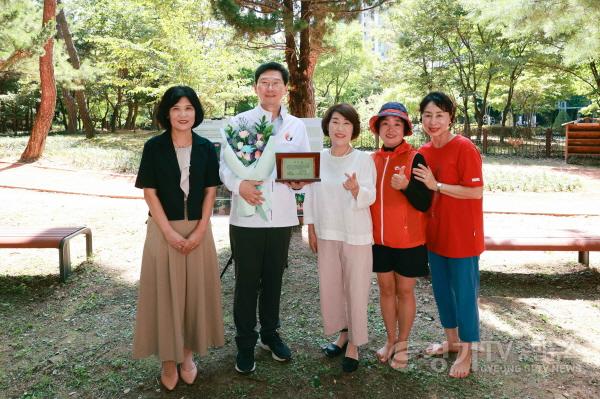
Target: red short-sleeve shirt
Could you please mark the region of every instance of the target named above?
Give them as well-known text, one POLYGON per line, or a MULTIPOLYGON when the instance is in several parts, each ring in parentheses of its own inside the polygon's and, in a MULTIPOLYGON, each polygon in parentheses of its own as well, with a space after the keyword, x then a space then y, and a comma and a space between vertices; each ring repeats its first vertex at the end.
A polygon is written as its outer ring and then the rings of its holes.
MULTIPOLYGON (((483 216, 482 199, 457 199, 444 194, 436 193, 429 211, 429 217, 427 232, 427 249, 439 255, 454 258, 460 258, 480 255, 484 250, 483 216)), ((437 181, 444 184, 474 187, 483 186, 482 161, 479 151, 468 138, 458 135, 441 148, 435 148, 430 141, 418 150, 425 158, 437 181)))

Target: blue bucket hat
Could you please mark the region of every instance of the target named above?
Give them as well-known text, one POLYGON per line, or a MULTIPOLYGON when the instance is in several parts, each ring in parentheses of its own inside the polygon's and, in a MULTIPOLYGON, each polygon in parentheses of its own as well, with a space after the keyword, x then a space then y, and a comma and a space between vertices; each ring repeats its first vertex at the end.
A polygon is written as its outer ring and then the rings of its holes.
POLYGON ((402 104, 398 102, 388 102, 383 105, 380 109, 378 114, 371 117, 369 121, 369 125, 370 129, 373 133, 378 134, 377 127, 377 122, 381 117, 390 116, 395 116, 403 119, 406 123, 407 128, 405 132, 404 131, 404 136, 408 136, 412 135, 413 130, 411 121, 408 115, 406 107, 402 104))

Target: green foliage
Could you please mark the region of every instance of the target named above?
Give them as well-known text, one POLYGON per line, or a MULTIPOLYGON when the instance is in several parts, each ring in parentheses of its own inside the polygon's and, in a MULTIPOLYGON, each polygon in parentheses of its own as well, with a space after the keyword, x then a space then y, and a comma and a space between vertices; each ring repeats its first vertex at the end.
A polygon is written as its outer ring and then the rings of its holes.
POLYGON ((559 132, 564 135, 566 128, 562 125, 565 123, 570 121, 571 119, 568 114, 565 110, 560 110, 555 119, 554 120, 552 127, 555 132, 559 132))
POLYGON ((525 37, 534 35, 546 44, 546 59, 539 59, 539 64, 547 67, 554 73, 568 74, 578 82, 580 92, 591 96, 600 102, 600 77, 598 73, 600 62, 600 31, 598 23, 600 16, 600 9, 596 0, 502 0, 494 2, 493 7, 477 0, 461 0, 464 5, 479 12, 481 21, 501 31, 503 36, 521 40, 525 37))
POLYGON ((218 17, 224 19, 229 24, 237 29, 239 33, 253 38, 259 35, 272 35, 283 31, 289 34, 299 33, 309 28, 315 28, 324 18, 329 17, 333 20, 348 20, 353 18, 364 8, 368 6, 377 6, 386 2, 385 0, 376 0, 360 1, 356 0, 329 2, 298 4, 282 0, 265 2, 230 0, 211 0, 212 6, 218 17), (294 8, 290 11, 288 7, 294 8))
POLYGON ((570 97, 574 90, 572 86, 572 80, 565 76, 560 74, 553 73, 545 68, 533 67, 529 67, 525 72, 515 87, 513 103, 513 108, 517 113, 528 114, 542 111, 551 112, 555 109, 557 100, 570 97))
MULTIPOLYGON (((217 23, 210 11, 198 13, 199 9, 210 10, 209 0, 175 0, 167 2, 156 0, 100 0, 92 2, 88 0, 67 0, 63 2, 67 22, 73 35, 82 65, 77 71, 69 64, 63 41, 57 40, 55 48, 55 65, 57 86, 71 90, 85 88, 91 114, 97 128, 107 128, 112 118, 115 128, 123 127, 127 111, 138 110, 136 126, 151 125, 153 108, 167 87, 177 84, 192 86, 199 94, 207 117, 218 117, 235 111, 235 103, 249 99, 253 94, 246 79, 245 71, 254 68, 259 57, 264 57, 264 51, 255 52, 242 48, 240 42, 235 41, 232 29, 217 23)), ((0 93, 8 93, 0 99, 0 130, 6 131, 9 127, 2 119, 19 121, 17 130, 23 130, 23 119, 33 112, 37 94, 37 57, 20 62, 18 76, 9 76, 6 84, 0 74, 0 93), (26 89, 30 81, 34 90, 26 89)), ((41 17, 39 3, 28 0, 0 9, 0 21, 5 22, 0 31, 0 62, 16 49, 33 46, 41 17)), ((54 27, 46 27, 50 34, 55 34, 54 27)))
POLYGON ((596 103, 593 103, 579 110, 580 114, 583 116, 590 116, 594 117, 598 114, 600 110, 600 106, 596 103))
POLYGON ((391 9, 387 16, 388 20, 380 35, 380 40, 392 33, 393 42, 382 78, 384 82, 384 87, 397 87, 415 102, 429 91, 436 90, 450 91, 450 64, 441 60, 446 52, 438 30, 443 27, 435 25, 434 16, 430 9, 435 9, 439 13, 447 9, 447 5, 435 0, 435 7, 417 0, 409 0, 391 9))
MULTIPOLYGON (((43 55, 43 51, 42 47, 47 38, 51 37, 54 27, 53 23, 43 28, 40 23, 41 19, 41 8, 39 3, 31 0, 14 1, 0 0, 0 61, 4 61, 17 51, 22 51, 27 53, 27 58, 43 55)), ((3 69, 0 62, 0 71, 4 70, 3 69)))
POLYGON ((413 97, 414 103, 429 91, 440 90, 452 94, 457 100, 460 111, 466 120, 473 114, 481 126, 489 95, 489 85, 502 69, 510 43, 502 39, 498 33, 481 24, 456 0, 435 0, 428 3, 414 0, 406 2, 390 13, 390 28, 395 32, 396 46, 388 63, 389 74, 386 80, 397 87, 401 87, 407 96, 413 97))
POLYGON ((495 1, 493 7, 478 0, 461 0, 464 5, 470 9, 475 9, 481 12, 489 24, 503 30, 503 34, 522 38, 523 34, 538 33, 564 46, 561 51, 565 57, 566 64, 575 64, 597 58, 600 51, 600 31, 598 27, 598 21, 600 17, 600 9, 596 0, 501 0, 495 1))
MULTIPOLYGON (((63 7, 83 65, 77 71, 70 66, 63 41, 57 40, 55 47, 55 74, 59 91, 85 88, 95 128, 106 128, 113 114, 116 128, 124 127, 127 111, 138 110, 135 127, 151 127, 155 105, 166 88, 175 84, 187 84, 198 92, 208 118, 234 114, 256 105, 251 74, 258 63, 273 59, 294 63, 296 80, 291 89, 313 78, 317 116, 334 102, 349 102, 357 107, 365 122, 384 101, 395 100, 405 103, 416 120, 418 102, 429 90, 442 90, 454 95, 460 109, 460 123, 475 116, 482 119, 484 100, 499 114, 513 115, 543 113, 550 123, 557 100, 580 94, 600 105, 600 79, 593 76, 600 66, 597 20, 600 12, 594 0, 497 0, 492 8, 488 3, 472 0, 445 0, 388 2, 390 7, 377 9, 377 18, 367 17, 365 26, 348 22, 359 14, 359 7, 380 5, 383 1, 310 3, 310 18, 301 18, 300 2, 292 2, 294 13, 285 15, 285 1, 259 2, 224 0, 63 0, 63 7), (310 39, 308 48, 301 45, 301 38, 310 34, 310 39), (286 40, 294 44, 282 53, 286 40), (219 18, 227 20, 231 27, 223 26, 219 18), (376 44, 383 56, 370 48, 376 44)), ((10 73, 0 73, 0 131, 24 131, 34 116, 39 95, 37 55, 41 54, 43 41, 54 33, 54 26, 41 27, 41 2, 32 0, 12 1, 0 0, 0 64, 18 50, 30 51, 29 55, 11 67, 10 73)))
POLYGON ((320 114, 333 104, 344 102, 354 104, 377 89, 378 83, 374 77, 375 67, 378 57, 375 53, 366 48, 360 25, 356 21, 350 24, 338 22, 332 32, 325 36, 324 41, 325 50, 320 59, 315 72, 315 87, 317 94, 317 106, 320 114))

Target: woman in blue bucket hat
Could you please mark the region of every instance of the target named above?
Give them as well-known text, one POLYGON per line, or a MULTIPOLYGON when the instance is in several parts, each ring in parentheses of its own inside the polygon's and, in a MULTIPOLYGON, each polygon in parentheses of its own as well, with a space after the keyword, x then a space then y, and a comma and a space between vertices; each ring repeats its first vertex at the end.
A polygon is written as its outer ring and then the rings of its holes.
POLYGON ((380 306, 387 334, 386 342, 377 352, 377 357, 382 363, 388 362, 393 369, 402 369, 408 367, 408 341, 416 312, 416 301, 414 291, 416 278, 428 275, 427 252, 425 245, 426 229, 426 212, 431 202, 431 193, 423 183, 416 180, 412 172, 420 164, 425 164, 425 159, 404 138, 412 134, 412 124, 405 106, 397 102, 388 102, 382 106, 378 114, 370 118, 369 125, 371 131, 383 141, 383 146, 372 155, 377 169, 376 199, 370 210, 373 223, 374 244, 372 249, 373 255, 373 271, 376 272, 380 291, 380 306))

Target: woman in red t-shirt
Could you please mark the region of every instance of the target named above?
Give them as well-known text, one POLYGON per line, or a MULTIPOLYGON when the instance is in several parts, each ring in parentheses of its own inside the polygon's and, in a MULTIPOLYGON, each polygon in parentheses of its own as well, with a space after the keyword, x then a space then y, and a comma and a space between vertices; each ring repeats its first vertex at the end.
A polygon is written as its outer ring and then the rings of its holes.
POLYGON ((432 140, 418 150, 425 158, 428 165, 420 165, 413 171, 415 177, 435 193, 429 213, 430 217, 427 228, 427 244, 433 291, 442 324, 447 338, 446 342, 430 346, 426 352, 431 355, 442 355, 448 352, 458 352, 457 358, 450 370, 450 377, 463 378, 470 374, 472 356, 471 351, 472 343, 479 341, 478 295, 479 287, 479 255, 484 251, 482 199, 483 190, 482 161, 478 150, 468 138, 453 134, 450 130, 455 118, 456 105, 445 93, 431 92, 420 102, 420 110, 423 128, 432 140))

